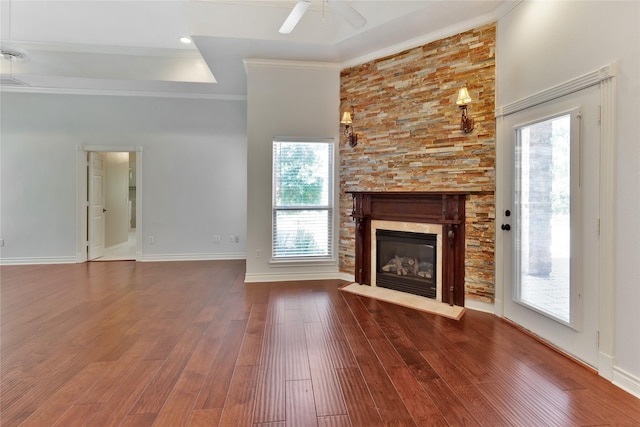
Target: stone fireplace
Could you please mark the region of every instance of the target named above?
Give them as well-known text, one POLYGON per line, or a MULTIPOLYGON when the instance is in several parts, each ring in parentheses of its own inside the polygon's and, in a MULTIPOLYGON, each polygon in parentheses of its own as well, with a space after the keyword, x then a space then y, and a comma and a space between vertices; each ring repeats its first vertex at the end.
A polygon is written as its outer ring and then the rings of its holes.
POLYGON ((454 305, 464 306, 465 204, 465 193, 451 192, 355 192, 349 192, 353 200, 352 217, 356 221, 355 280, 361 284, 384 287, 423 296, 454 305))

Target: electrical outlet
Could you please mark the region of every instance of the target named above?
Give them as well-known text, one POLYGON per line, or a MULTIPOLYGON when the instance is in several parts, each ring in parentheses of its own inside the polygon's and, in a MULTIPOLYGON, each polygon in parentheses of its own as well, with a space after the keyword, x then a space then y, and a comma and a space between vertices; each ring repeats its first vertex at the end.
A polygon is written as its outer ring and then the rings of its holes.
POLYGON ((212 241, 214 243, 220 243, 221 241, 221 236, 219 235, 214 235, 212 241))
POLYGON ((4 239, 0 239, 0 247, 3 247, 4 245, 4 239))
POLYGON ((235 241, 235 237, 234 235, 230 235, 229 237, 229 241, 230 243, 234 243, 235 241))
POLYGON ((240 239, 241 238, 237 235, 234 236, 234 241, 235 243, 239 243, 240 239))
POLYGON ((261 250, 259 249, 257 250, 256 251, 256 258, 261 258, 261 250))
POLYGON ((155 242, 154 236, 149 236, 148 239, 148 243, 150 244, 154 244, 155 242))

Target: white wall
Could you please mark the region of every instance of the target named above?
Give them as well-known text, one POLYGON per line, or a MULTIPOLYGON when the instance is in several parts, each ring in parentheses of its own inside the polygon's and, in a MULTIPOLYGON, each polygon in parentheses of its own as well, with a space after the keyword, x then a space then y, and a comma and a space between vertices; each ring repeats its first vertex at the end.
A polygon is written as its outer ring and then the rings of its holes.
POLYGON ((74 262, 76 249, 76 146, 81 145, 99 145, 113 147, 115 152, 121 146, 142 146, 142 192, 137 195, 142 207, 142 217, 137 219, 143 233, 142 260, 244 258, 246 238, 246 105, 244 101, 226 101, 162 98, 12 93, 1 94, 1 176, 0 237, 6 241, 0 254, 2 263, 41 262, 74 262), (230 234, 240 236, 240 243, 229 243, 230 234), (212 243, 213 234, 221 235, 221 243, 212 243), (148 236, 154 236, 155 244, 148 244, 148 236))
POLYGON ((107 247, 128 242, 129 220, 128 216, 129 170, 129 152, 107 152, 105 155, 105 164, 106 168, 105 179, 106 186, 105 197, 105 209, 107 209, 105 216, 105 246, 107 247))
POLYGON ((620 73, 617 78, 617 172, 616 265, 614 289, 614 357, 615 381, 640 395, 640 319, 640 220, 640 146, 637 131, 637 121, 640 114, 640 3, 636 1, 524 1, 499 21, 497 51, 497 106, 503 106, 558 84, 594 71, 613 62, 618 64, 620 73))
MULTIPOLYGON (((248 154, 247 161, 248 201, 247 226, 248 236, 246 281, 263 281, 305 279, 319 279, 338 276, 337 249, 335 245, 336 263, 275 266, 271 262, 272 152, 273 137, 324 137, 335 138, 336 144, 334 151, 338 152, 337 145, 339 130, 339 67, 332 64, 314 64, 266 61, 247 61, 247 125, 248 154), (255 257, 258 250, 262 253, 260 258, 255 257)), ((338 235, 336 228, 334 236, 338 235)))

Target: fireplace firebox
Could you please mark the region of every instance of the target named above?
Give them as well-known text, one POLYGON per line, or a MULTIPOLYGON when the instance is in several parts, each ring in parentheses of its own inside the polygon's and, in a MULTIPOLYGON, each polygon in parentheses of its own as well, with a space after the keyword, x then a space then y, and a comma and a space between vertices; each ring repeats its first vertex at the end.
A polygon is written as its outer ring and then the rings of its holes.
POLYGON ((376 285, 382 287, 435 299, 437 294, 437 286, 436 282, 437 272, 437 234, 419 233, 378 229, 376 233, 376 285))

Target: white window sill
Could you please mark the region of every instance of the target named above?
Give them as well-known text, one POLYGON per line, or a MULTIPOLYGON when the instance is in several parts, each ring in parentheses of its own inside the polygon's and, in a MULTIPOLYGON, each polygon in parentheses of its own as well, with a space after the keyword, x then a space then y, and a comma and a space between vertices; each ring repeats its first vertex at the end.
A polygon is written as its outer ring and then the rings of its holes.
POLYGON ((322 258, 297 258, 277 259, 273 259, 268 263, 272 267, 292 267, 315 266, 332 266, 337 265, 337 259, 331 258, 322 258))

